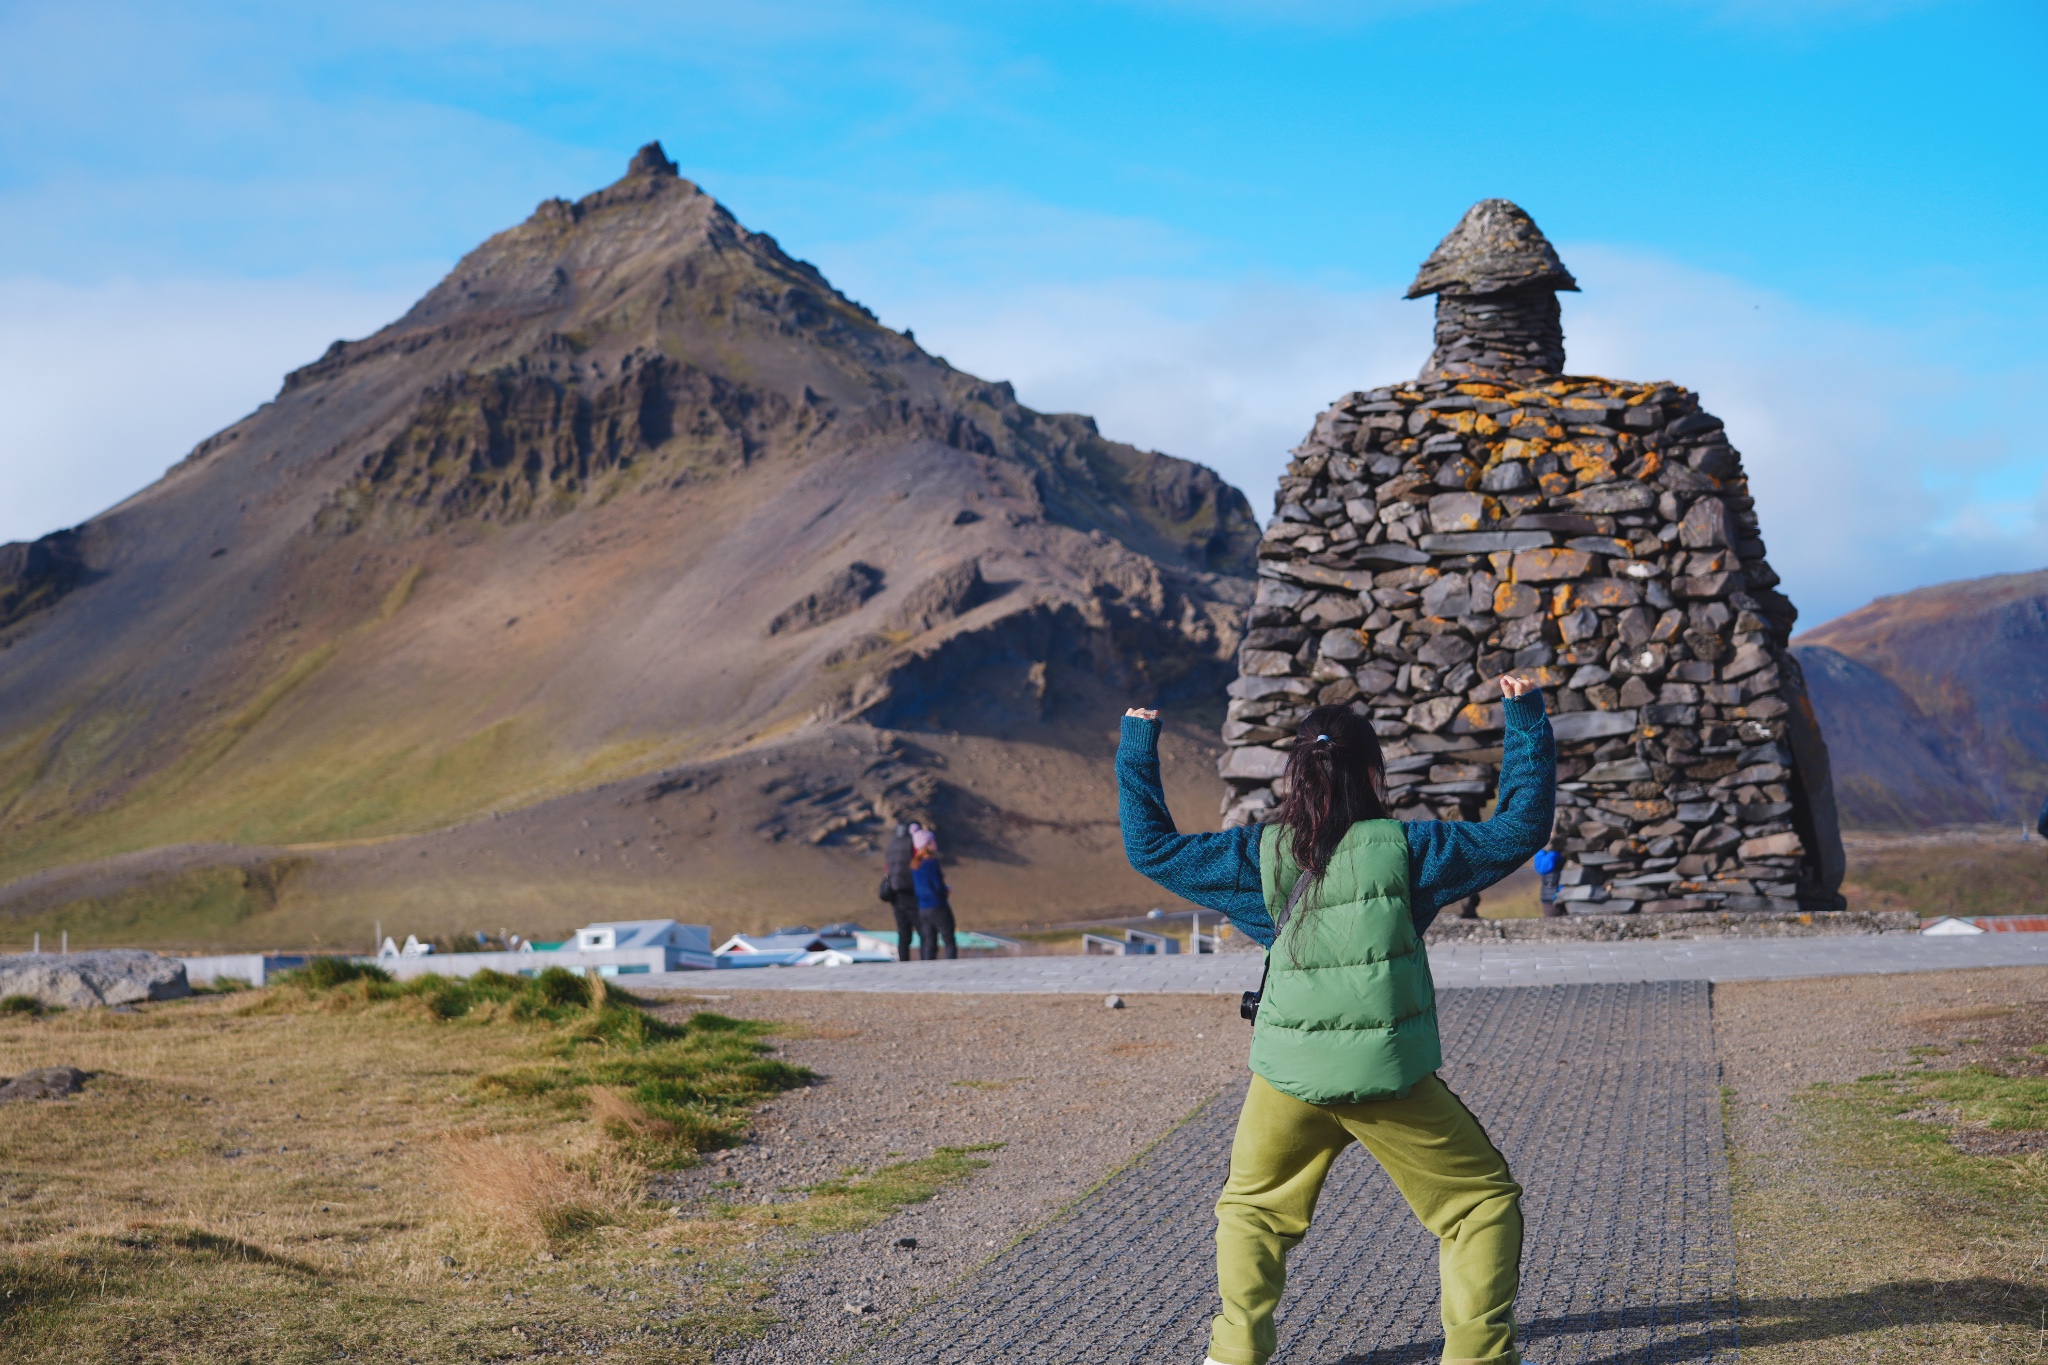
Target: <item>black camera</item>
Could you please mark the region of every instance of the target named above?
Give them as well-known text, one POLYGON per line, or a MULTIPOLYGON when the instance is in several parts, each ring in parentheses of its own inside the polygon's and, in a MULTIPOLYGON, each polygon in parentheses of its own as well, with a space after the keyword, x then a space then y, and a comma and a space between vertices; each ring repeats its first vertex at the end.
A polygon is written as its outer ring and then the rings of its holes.
POLYGON ((1246 1021, 1255 1022, 1262 997, 1262 991, 1246 991, 1242 993, 1240 1005, 1240 1017, 1246 1021))

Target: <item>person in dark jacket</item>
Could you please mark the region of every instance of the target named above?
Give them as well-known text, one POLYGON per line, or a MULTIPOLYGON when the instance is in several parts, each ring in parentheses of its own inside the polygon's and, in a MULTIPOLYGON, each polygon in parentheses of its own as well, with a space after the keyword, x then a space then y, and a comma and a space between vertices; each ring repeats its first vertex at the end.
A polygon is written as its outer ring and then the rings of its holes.
POLYGON ((883 883, 884 899, 890 903, 895 917, 899 961, 912 961, 913 948, 920 926, 919 905, 911 867, 915 835, 922 830, 917 821, 898 824, 885 849, 886 876, 883 883))
POLYGON ((2048 839, 2048 803, 2044 803, 2037 825, 2037 830, 2044 839, 2048 839))
POLYGON ((934 841, 921 841, 910 860, 921 927, 921 958, 928 961, 937 958, 939 944, 943 943, 943 957, 956 960, 955 922, 950 902, 950 891, 945 881, 934 841))

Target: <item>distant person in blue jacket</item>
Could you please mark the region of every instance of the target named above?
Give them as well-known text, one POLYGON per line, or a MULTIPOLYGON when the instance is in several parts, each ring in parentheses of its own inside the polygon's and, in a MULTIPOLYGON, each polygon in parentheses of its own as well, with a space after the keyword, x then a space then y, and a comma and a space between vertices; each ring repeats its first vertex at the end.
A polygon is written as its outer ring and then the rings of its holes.
POLYGON ((1540 879, 1540 892, 1541 912, 1543 917, 1560 917, 1562 913, 1557 906, 1557 897, 1562 859, 1556 845, 1558 840, 1554 839, 1535 855, 1532 864, 1540 879))
POLYGON ((954 918, 950 900, 950 891, 944 878, 934 838, 926 831, 920 830, 911 862, 911 873, 919 908, 920 926, 920 953, 922 960, 933 960, 941 954, 937 951, 942 945, 944 959, 958 959, 954 918))

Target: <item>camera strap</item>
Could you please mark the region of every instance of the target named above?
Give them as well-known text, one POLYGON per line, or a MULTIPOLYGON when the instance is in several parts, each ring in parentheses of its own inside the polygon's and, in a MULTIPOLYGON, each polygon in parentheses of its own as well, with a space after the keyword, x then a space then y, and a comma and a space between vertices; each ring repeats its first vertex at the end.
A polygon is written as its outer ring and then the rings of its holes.
MULTIPOLYGON (((1273 947, 1277 948, 1279 938, 1292 914, 1306 892, 1312 879, 1304 869, 1299 875, 1283 907, 1275 921, 1275 937, 1273 947)), ((1270 968, 1270 955, 1273 950, 1269 948, 1262 972, 1259 988, 1253 995, 1255 999, 1262 998, 1270 968)))

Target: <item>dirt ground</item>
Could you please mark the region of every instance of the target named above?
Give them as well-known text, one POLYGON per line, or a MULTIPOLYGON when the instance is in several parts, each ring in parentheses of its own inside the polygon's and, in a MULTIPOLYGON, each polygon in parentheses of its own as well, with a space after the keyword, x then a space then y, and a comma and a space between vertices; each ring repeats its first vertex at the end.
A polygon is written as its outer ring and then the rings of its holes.
POLYGON ((1767 1364, 1815 1361, 2016 1361, 2048 1359, 2048 1227, 2039 1214, 2045 1171, 2039 1133, 2000 1133, 1957 1121, 1956 1112, 1939 1105, 1914 1108, 1890 1123, 1872 1110, 1870 1076, 1922 1076, 1975 1064, 2024 1080, 2048 1068, 2048 969, 2025 968, 1719 985, 1713 998, 1733 1171, 1744 1360, 1767 1364))
MULTIPOLYGON (((711 1002, 723 1012, 802 1025, 778 1053, 821 1074, 822 1084, 784 1096, 763 1111, 753 1141, 729 1159, 679 1176, 669 1192, 682 1199, 780 1200, 838 1170, 954 1147, 1001 1143, 986 1171, 863 1232, 819 1240, 775 1280, 764 1306, 780 1322, 762 1337, 717 1356, 747 1365, 832 1359, 946 1288, 1133 1158, 1218 1089, 1242 1085, 1247 1036, 1228 998, 1129 996, 1125 1010, 1107 1010, 1099 998, 743 994, 711 1002)), ((1993 1210, 1952 1180, 1899 1162, 1876 1169, 1821 1124, 1812 1105, 1816 1085, 1839 1086, 1904 1065, 2020 1055, 2048 1017, 2048 969, 2024 969, 1723 985, 1714 994, 1735 1185, 1744 1357, 1762 1362, 2012 1360, 2044 1358, 2036 1308, 2048 1305, 2048 1238, 2017 1209, 1993 1210)))
POLYGON ((776 1053, 821 1075, 822 1083, 784 1095, 761 1111, 750 1141, 730 1157, 679 1175, 665 1192, 682 1199, 782 1199, 843 1169, 954 1147, 1002 1144, 981 1154, 991 1165, 968 1180, 863 1232, 827 1239, 778 1279, 763 1307, 781 1323, 755 1342, 718 1353, 721 1363, 829 1360, 952 1283, 1137 1156, 1219 1090, 1244 1084, 1248 1031, 1231 997, 1133 995, 1119 1011, 1096 996, 944 996, 746 992, 711 1000, 707 1007, 738 1017, 772 1018, 804 1027, 776 1053), (894 1245, 915 1237, 914 1251, 894 1245))

